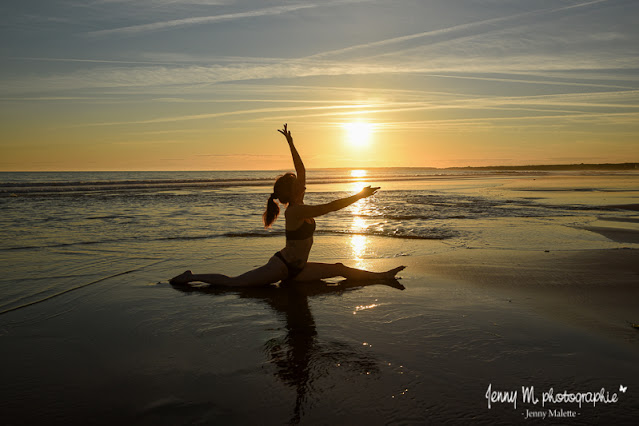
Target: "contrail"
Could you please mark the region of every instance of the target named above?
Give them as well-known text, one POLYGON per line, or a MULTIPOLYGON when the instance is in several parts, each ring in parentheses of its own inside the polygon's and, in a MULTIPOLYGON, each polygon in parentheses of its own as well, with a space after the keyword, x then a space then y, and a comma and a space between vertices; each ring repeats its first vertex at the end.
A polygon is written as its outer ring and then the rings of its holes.
POLYGON ((314 59, 332 55, 340 54, 360 49, 390 45, 410 40, 432 36, 440 35, 478 27, 519 18, 526 16, 557 12, 570 9, 577 8, 608 1, 609 0, 593 0, 593 1, 552 9, 545 9, 536 11, 532 11, 501 17, 452 26, 452 27, 429 31, 392 38, 348 47, 319 53, 303 58, 306 59, 314 59))
POLYGON ((272 7, 244 12, 231 13, 219 15, 186 18, 173 20, 150 23, 89 32, 85 34, 96 37, 114 34, 121 34, 130 35, 144 32, 161 30, 171 28, 226 21, 247 18, 277 15, 283 14, 299 10, 354 3, 362 3, 370 0, 337 0, 339 1, 308 3, 303 3, 272 7))
POLYGON ((195 17, 165 21, 104 30, 100 30, 86 33, 91 36, 103 36, 113 34, 125 34, 129 35, 143 32, 154 31, 176 27, 218 22, 246 18, 282 14, 302 9, 315 8, 317 4, 296 4, 298 5, 280 6, 244 12, 199 17, 195 17))

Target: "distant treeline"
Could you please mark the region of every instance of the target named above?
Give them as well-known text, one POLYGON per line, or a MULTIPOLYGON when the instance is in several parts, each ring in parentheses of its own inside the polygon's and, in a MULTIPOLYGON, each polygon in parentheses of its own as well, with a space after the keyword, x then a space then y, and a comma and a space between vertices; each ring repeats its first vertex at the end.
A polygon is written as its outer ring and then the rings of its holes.
POLYGON ((578 170, 639 170, 639 163, 593 164, 582 164, 570 164, 548 165, 535 165, 513 166, 504 166, 458 167, 453 167, 447 169, 451 170, 540 170, 538 171, 578 170))

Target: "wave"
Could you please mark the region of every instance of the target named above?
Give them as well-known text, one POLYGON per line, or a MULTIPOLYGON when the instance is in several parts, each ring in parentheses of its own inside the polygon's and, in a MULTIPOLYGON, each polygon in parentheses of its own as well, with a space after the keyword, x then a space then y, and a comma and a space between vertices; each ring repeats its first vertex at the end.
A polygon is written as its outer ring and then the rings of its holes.
MULTIPOLYGON (((96 192, 149 191, 203 189, 221 189, 233 187, 270 187, 276 178, 284 172, 274 171, 263 171, 261 172, 101 172, 20 173, 0 173, 0 196, 8 196, 52 194, 73 195, 96 192)), ((322 169, 310 172, 307 180, 307 184, 338 184, 364 182, 418 181, 447 178, 467 178, 477 175, 487 175, 493 172, 479 171, 458 171, 431 169, 370 169, 363 176, 351 174, 351 169, 338 170, 322 169)))
MULTIPOLYGON (((363 231, 333 230, 317 230, 315 235, 328 235, 353 236, 351 235, 386 237, 390 238, 407 239, 438 240, 450 239, 458 234, 450 231, 431 229, 429 233, 404 233, 396 230, 390 231, 369 230, 363 231)), ((222 236, 229 238, 252 238, 279 237, 283 236, 285 232, 229 232, 222 236)))
POLYGON ((272 185, 272 179, 205 179, 197 180, 175 180, 147 181, 143 180, 127 181, 92 181, 88 182, 80 181, 58 182, 42 182, 0 183, 0 195, 55 194, 62 193, 72 195, 78 193, 105 191, 157 190, 220 188, 242 186, 265 186, 272 185))
POLYGON ((443 240, 451 238, 458 235, 457 232, 432 229, 427 233, 405 233, 396 230, 390 231, 379 231, 375 230, 357 231, 326 230, 316 231, 317 234, 336 235, 347 235, 370 236, 384 237, 402 239, 431 240, 443 240))
MULTIPOLYGON (((286 234, 282 231, 249 231, 243 232, 239 231, 219 234, 193 235, 176 236, 121 239, 108 239, 36 245, 25 245, 0 248, 0 252, 27 250, 41 250, 103 245, 128 243, 133 242, 189 241, 225 238, 269 238, 274 237, 281 238, 286 234)), ((364 236, 370 236, 403 239, 434 240, 444 240, 458 236, 458 232, 439 228, 432 228, 428 229, 412 229, 406 230, 396 229, 380 230, 372 229, 357 231, 330 229, 317 230, 315 235, 364 236)))
POLYGON ((0 251, 7 251, 30 250, 35 250, 55 248, 62 248, 76 246, 95 245, 99 244, 118 243, 124 240, 111 239, 109 240, 83 241, 64 243, 49 244, 35 245, 13 246, 2 248, 0 248, 0 251))
POLYGON ((231 232, 223 234, 224 237, 233 238, 242 238, 265 237, 271 237, 280 236, 284 235, 284 232, 265 232, 267 231, 261 232, 252 232, 231 232))

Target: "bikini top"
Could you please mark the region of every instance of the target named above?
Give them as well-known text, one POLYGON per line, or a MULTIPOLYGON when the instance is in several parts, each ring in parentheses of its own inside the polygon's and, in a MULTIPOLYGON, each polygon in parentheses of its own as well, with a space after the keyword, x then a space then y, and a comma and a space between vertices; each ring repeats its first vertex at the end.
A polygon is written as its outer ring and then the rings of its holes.
POLYGON ((304 240, 312 237, 316 228, 316 224, 313 218, 309 221, 304 221, 302 225, 298 228, 294 230, 285 230, 287 240, 304 240))

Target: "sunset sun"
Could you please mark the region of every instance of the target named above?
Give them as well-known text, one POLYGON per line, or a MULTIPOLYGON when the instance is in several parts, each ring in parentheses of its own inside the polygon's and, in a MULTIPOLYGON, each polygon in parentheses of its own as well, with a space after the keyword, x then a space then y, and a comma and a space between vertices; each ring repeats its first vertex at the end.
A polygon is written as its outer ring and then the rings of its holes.
POLYGON ((371 141, 373 133, 373 126, 371 123, 363 122, 352 122, 343 124, 343 127, 346 133, 346 140, 349 145, 355 147, 364 147, 369 145, 371 141))

